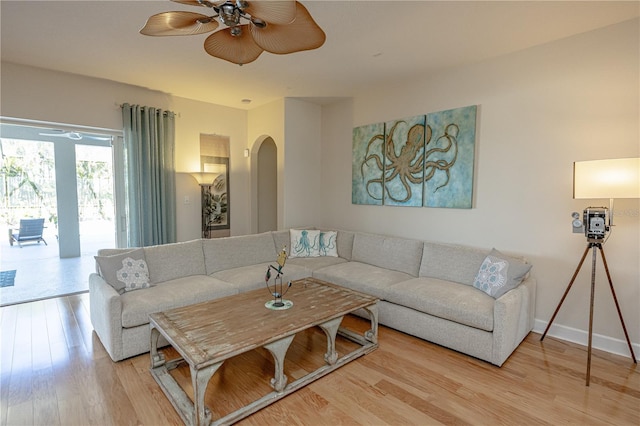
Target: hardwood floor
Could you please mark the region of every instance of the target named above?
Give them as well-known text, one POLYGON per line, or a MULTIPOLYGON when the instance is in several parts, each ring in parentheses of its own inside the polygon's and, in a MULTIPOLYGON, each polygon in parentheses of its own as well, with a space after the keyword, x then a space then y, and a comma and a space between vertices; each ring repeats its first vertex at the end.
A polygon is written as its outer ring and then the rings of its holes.
MULTIPOLYGON (((449 424, 454 425, 537 424, 640 425, 640 369, 629 359, 594 350, 590 388, 585 386, 586 348, 546 337, 541 343, 538 334, 530 334, 505 364, 500 368, 381 326, 379 348, 240 422, 245 425, 286 424, 311 425, 422 425, 449 424)), ((148 353, 114 364, 93 332, 90 321, 88 294, 83 294, 0 308, 0 322, 0 425, 142 425, 182 424, 179 417, 149 373, 148 353)), ((272 359, 266 351, 259 350, 228 362, 217 372, 207 390, 207 402, 214 412, 214 418, 253 398, 267 388, 264 384, 272 374, 272 359)), ((321 361, 327 343, 321 331, 315 330, 295 338, 287 357, 285 372, 291 380, 321 361)), ((188 368, 177 368, 173 374, 189 392, 190 382, 188 368)), ((360 328, 363 324, 358 318, 349 318, 349 325, 360 328)), ((347 343, 340 340, 338 350, 347 343)))

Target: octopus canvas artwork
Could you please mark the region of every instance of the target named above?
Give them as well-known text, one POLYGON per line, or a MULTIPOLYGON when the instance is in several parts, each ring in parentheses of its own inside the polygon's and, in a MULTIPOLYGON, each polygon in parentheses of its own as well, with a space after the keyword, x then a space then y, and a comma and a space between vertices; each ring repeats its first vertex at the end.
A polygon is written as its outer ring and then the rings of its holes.
POLYGON ((464 208, 472 208, 473 171, 475 150, 476 120, 477 106, 469 106, 415 117, 358 127, 353 129, 352 188, 352 203, 359 204, 464 208))

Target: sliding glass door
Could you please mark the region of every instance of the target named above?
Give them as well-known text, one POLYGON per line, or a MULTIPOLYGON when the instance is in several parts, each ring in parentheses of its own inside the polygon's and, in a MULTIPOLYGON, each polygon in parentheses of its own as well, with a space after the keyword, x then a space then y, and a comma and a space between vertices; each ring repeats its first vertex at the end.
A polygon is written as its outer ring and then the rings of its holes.
POLYGON ((54 231, 61 258, 79 257, 84 250, 81 246, 81 240, 92 246, 90 235, 99 238, 104 247, 116 247, 116 229, 115 217, 113 141, 115 137, 111 135, 59 130, 28 126, 2 125, 2 172, 3 188, 2 221, 11 224, 18 223, 21 218, 32 217, 44 217, 48 229, 54 231))
POLYGON ((126 210, 118 198, 124 191, 115 191, 116 185, 123 185, 118 175, 122 176, 122 137, 115 132, 105 133, 87 129, 80 131, 64 128, 7 123, 1 121, 0 126, 0 226, 1 252, 0 271, 17 271, 13 285, 1 289, 0 305, 18 303, 27 300, 85 291, 88 274, 96 269, 93 257, 100 248, 118 247, 118 231, 124 235, 126 216, 117 212, 126 210), (10 233, 18 232, 20 219, 43 218, 45 223, 44 236, 46 243, 33 241, 20 247, 11 243, 10 233))

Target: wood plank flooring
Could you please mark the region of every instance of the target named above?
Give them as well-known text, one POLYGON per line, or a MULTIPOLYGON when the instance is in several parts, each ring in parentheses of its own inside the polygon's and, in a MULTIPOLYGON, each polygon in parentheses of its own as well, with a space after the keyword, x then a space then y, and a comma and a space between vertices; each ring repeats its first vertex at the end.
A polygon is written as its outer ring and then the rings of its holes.
MULTIPOLYGON (((540 343, 538 334, 531 333, 501 368, 380 326, 380 348, 241 421, 239 425, 291 424, 302 425, 564 425, 640 425, 640 370, 629 358, 593 351, 591 387, 585 387, 586 348, 547 337, 540 343)), ((88 294, 82 294, 0 308, 0 425, 180 425, 180 419, 149 373, 149 355, 145 354, 117 363, 111 361, 91 327, 88 294)), ((266 383, 273 373, 273 362, 267 351, 257 350, 226 363, 211 380, 206 398, 216 418, 268 390, 266 383)), ((320 329, 296 337, 287 356, 285 372, 292 381, 320 363, 327 344, 320 329)), ((188 368, 178 368, 172 372, 188 392, 191 385, 188 368)), ((349 325, 357 328, 366 326, 359 318, 348 318, 349 325)), ((347 342, 339 341, 338 348, 346 349, 347 342)))

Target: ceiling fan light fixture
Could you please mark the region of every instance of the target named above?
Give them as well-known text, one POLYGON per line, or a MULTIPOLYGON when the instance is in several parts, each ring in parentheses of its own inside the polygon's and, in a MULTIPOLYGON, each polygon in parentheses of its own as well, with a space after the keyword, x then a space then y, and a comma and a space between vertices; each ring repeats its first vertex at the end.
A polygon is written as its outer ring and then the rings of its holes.
POLYGON ((220 22, 230 27, 236 27, 240 22, 240 18, 241 14, 240 9, 230 2, 226 2, 219 7, 220 22))

